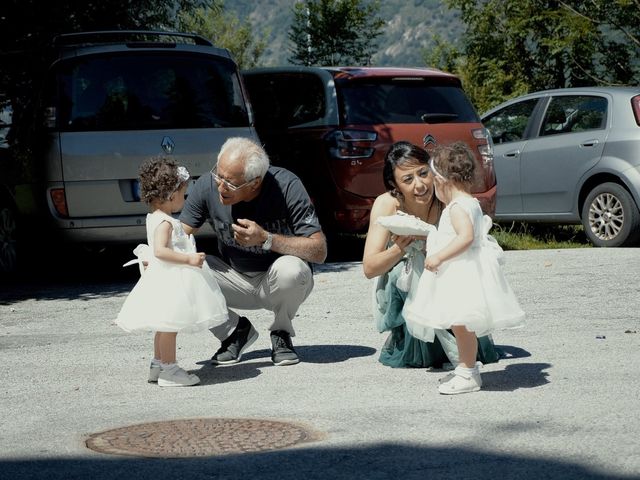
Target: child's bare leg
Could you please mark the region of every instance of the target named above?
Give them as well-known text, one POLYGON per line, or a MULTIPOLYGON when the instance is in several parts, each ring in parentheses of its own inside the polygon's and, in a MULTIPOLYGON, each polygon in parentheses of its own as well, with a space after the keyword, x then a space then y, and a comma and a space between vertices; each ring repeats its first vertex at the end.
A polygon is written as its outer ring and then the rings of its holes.
POLYGON ((160 359, 163 364, 169 364, 176 363, 176 340, 177 332, 157 332, 158 343, 160 356, 160 359))
POLYGON ((452 326, 452 330, 456 338, 459 353, 460 365, 469 368, 475 368, 477 353, 477 338, 474 332, 468 331, 465 326, 452 326))
POLYGON ((154 336, 154 359, 159 360, 160 360, 161 357, 159 340, 160 338, 160 332, 156 332, 154 336))

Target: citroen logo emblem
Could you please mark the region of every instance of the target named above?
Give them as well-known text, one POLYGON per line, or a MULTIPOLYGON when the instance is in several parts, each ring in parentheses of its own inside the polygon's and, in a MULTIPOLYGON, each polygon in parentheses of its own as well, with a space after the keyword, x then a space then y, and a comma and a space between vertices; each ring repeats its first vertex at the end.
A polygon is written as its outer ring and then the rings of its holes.
POLYGON ((175 143, 173 141, 169 136, 166 136, 162 139, 161 146, 165 153, 170 154, 172 153, 175 147, 175 143))
POLYGON ((430 144, 435 145, 433 146, 437 145, 437 143, 435 139, 431 134, 427 134, 423 139, 423 146, 426 147, 430 144))

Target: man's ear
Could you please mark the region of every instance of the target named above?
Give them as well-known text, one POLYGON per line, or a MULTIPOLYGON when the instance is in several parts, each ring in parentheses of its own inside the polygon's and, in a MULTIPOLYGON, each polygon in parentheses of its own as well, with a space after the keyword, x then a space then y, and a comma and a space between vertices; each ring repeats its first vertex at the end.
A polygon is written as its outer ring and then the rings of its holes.
POLYGON ((252 191, 256 191, 260 188, 261 182, 262 184, 263 179, 259 177, 258 177, 251 182, 253 182, 250 188, 251 188, 252 191))

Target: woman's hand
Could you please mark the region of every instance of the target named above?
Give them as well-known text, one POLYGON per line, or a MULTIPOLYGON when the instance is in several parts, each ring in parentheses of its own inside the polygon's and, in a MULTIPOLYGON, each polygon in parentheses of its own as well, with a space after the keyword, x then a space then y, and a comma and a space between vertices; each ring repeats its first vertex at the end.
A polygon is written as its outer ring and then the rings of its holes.
POLYGON ((413 236, 399 235, 391 234, 391 241, 404 253, 407 247, 417 239, 413 236))

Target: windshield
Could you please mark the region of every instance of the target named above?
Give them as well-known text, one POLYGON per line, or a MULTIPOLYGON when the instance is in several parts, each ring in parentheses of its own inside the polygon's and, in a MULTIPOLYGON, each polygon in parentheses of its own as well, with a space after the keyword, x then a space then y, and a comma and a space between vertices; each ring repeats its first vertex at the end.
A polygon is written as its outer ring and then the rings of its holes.
POLYGON ((248 116, 234 63, 206 56, 167 54, 157 55, 136 53, 130 54, 82 57, 62 64, 57 70, 58 85, 57 100, 52 100, 52 104, 56 106, 56 128, 67 131, 232 127, 249 126, 248 116))
POLYGON ((432 79, 419 78, 392 78, 338 82, 340 95, 340 106, 342 121, 346 124, 395 124, 480 122, 477 114, 461 88, 457 85, 445 84, 434 84, 432 79))

